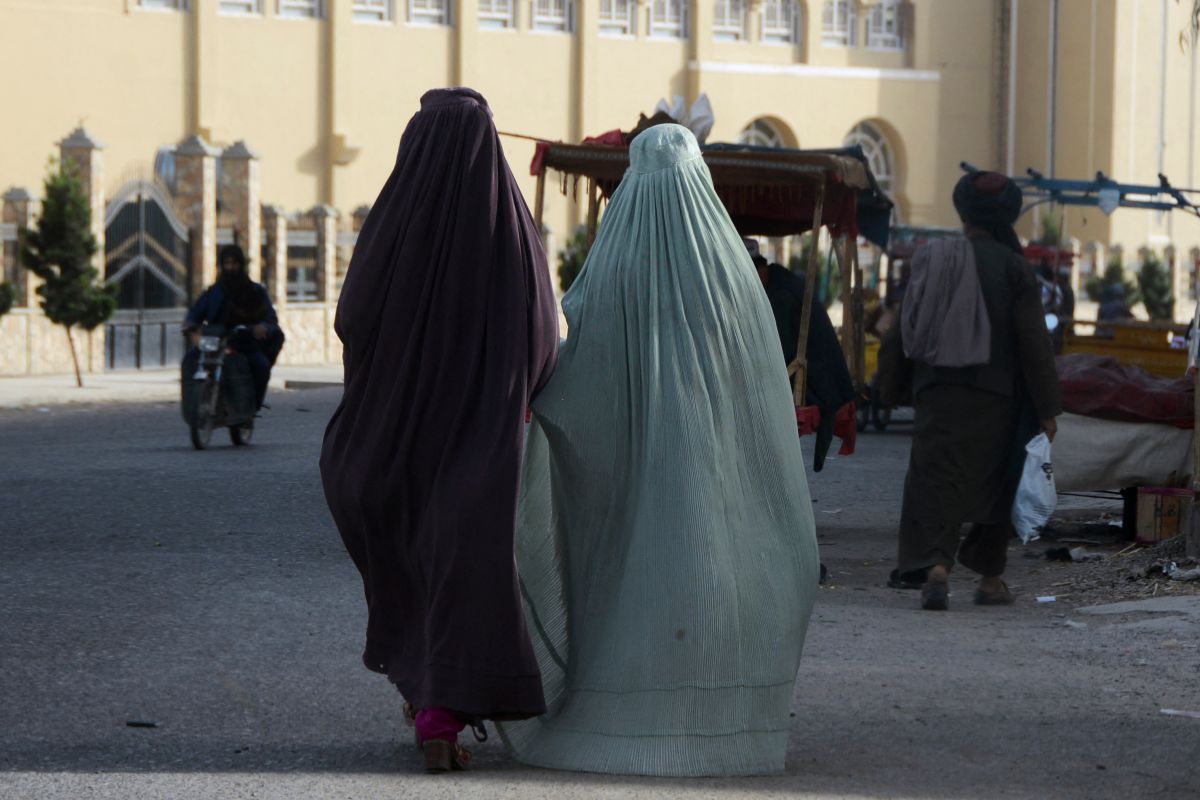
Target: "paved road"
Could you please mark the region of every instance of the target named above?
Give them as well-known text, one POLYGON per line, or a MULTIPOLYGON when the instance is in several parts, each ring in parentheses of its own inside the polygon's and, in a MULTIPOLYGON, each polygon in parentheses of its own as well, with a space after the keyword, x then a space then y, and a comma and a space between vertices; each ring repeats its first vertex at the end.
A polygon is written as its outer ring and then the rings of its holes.
POLYGON ((337 399, 336 389, 279 394, 252 447, 194 453, 173 405, 0 411, 0 798, 752 797, 871 798, 1194 798, 1200 795, 1200 720, 1162 717, 1160 707, 1200 710, 1199 616, 1082 615, 1063 604, 1037 606, 1030 595, 1047 592, 1063 566, 1014 556, 1012 579, 1024 600, 1011 610, 969 606, 970 583, 957 583, 950 614, 919 613, 914 595, 884 588, 908 443, 903 434, 868 435, 852 459, 836 459, 812 481, 824 556, 835 577, 822 591, 797 685, 788 774, 775 778, 713 781, 631 779, 533 770, 511 762, 495 742, 478 747, 475 773, 450 777, 424 776, 401 721, 398 695, 358 662, 364 620, 360 584, 325 510, 315 465, 322 428, 337 399), (155 728, 128 728, 128 721, 154 722, 155 728))

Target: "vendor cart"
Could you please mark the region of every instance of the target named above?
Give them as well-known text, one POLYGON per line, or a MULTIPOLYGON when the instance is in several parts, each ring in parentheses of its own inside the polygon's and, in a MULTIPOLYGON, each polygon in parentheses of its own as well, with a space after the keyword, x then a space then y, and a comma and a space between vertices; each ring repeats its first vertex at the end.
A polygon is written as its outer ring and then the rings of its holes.
MULTIPOLYGON (((701 150, 719 196, 739 233, 744 236, 789 236, 826 228, 835 241, 834 248, 842 273, 844 313, 841 338, 851 374, 860 393, 864 386, 863 273, 857 262, 857 239, 860 235, 879 246, 887 246, 892 203, 879 188, 860 148, 805 150, 726 144, 703 145, 701 150)), ((588 242, 595 237, 601 203, 612 196, 629 166, 628 142, 633 135, 613 132, 581 145, 539 141, 531 170, 537 178, 534 214, 540 227, 543 213, 547 172, 553 170, 561 174, 563 192, 573 190, 582 179, 586 184, 588 242)), ((805 408, 807 378, 806 347, 819 267, 817 246, 810 248, 797 357, 787 368, 794 381, 794 398, 802 428, 813 425, 811 409, 805 408)))

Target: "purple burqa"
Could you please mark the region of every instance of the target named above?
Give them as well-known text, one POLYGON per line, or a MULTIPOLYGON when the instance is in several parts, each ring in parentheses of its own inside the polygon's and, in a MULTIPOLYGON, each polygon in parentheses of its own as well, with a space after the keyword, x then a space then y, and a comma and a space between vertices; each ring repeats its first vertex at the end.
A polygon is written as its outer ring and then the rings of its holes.
POLYGON ((552 372, 558 343, 557 314, 545 255, 534 222, 505 159, 486 101, 469 88, 428 91, 403 135, 395 167, 362 228, 338 304, 335 329, 344 346, 345 393, 325 435, 320 465, 326 498, 345 545, 363 577, 369 614, 364 664, 386 675, 416 708, 441 707, 476 719, 513 719, 539 715, 545 710, 541 681, 523 617, 513 547, 524 418, 528 404, 552 372))

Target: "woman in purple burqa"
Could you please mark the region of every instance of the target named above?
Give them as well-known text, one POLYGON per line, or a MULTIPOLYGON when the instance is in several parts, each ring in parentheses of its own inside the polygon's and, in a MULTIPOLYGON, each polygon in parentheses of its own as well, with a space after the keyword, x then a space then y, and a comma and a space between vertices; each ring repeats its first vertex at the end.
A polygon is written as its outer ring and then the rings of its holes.
POLYGON ((545 712, 540 676, 523 617, 513 551, 519 473, 526 409, 553 369, 558 340, 557 315, 545 254, 534 222, 505 159, 486 100, 469 88, 428 91, 403 135, 394 168, 362 228, 338 304, 335 329, 344 346, 345 392, 326 430, 320 464, 326 498, 345 545, 363 577, 368 609, 365 666, 389 676, 416 715, 417 735, 430 769, 461 768, 468 754, 456 743, 463 724, 534 717, 545 712))

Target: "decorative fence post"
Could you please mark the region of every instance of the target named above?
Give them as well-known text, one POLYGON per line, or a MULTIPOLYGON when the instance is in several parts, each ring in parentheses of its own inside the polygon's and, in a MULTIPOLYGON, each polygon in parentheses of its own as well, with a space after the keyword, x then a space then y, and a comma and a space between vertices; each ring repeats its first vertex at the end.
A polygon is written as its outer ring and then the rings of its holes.
POLYGON ((231 215, 235 241, 244 249, 250 262, 250 275, 253 280, 262 282, 268 269, 261 259, 262 220, 260 170, 259 156, 243 141, 239 141, 222 152, 221 191, 224 205, 231 215))
POLYGON ((11 238, 6 234, 3 238, 3 251, 0 255, 0 259, 3 263, 3 274, 12 280, 17 291, 16 306, 21 307, 34 307, 37 303, 36 287, 41 283, 39 278, 21 267, 19 251, 16 236, 21 228, 30 228, 34 224, 37 204, 32 195, 25 188, 15 187, 8 190, 3 196, 3 206, 0 215, 0 224, 6 227, 11 226, 11 238))
POLYGON ((280 312, 287 302, 287 250, 288 224, 286 214, 279 206, 262 206, 262 215, 265 243, 262 268, 262 277, 272 301, 280 312))
POLYGON ((321 301, 330 304, 336 303, 338 294, 337 285, 337 240, 339 215, 336 209, 325 205, 318 205, 311 211, 316 230, 316 277, 318 296, 321 301))
POLYGON ((217 274, 216 249, 217 209, 216 157, 220 152, 208 144, 199 135, 192 135, 181 142, 176 148, 176 187, 175 198, 181 218, 190 231, 191 271, 189 278, 189 293, 193 299, 201 294, 207 286, 214 282, 217 274))

